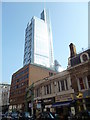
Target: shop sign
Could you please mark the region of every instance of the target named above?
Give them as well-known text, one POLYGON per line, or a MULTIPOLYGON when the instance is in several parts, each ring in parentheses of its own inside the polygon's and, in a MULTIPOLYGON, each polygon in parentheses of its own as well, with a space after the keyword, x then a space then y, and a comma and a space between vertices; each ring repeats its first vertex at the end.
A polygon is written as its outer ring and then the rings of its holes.
POLYGON ((55 97, 55 102, 60 102, 65 101, 72 100, 71 94, 66 94, 68 95, 60 95, 55 97))
POLYGON ((46 104, 50 104, 51 102, 51 105, 54 101, 54 97, 52 98, 43 99, 43 102, 46 104))

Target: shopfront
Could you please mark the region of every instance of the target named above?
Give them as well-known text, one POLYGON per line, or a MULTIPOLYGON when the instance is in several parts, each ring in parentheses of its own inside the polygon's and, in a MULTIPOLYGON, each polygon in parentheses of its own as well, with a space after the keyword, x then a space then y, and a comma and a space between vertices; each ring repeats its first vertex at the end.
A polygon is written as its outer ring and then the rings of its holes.
POLYGON ((68 115, 71 110, 71 105, 73 98, 72 100, 72 95, 70 94, 66 94, 68 95, 59 95, 55 97, 55 103, 52 104, 52 108, 53 108, 55 113, 66 115, 68 115))
POLYGON ((52 103, 52 108, 54 108, 55 112, 59 114, 63 113, 61 114, 65 115, 70 113, 68 113, 70 110, 70 105, 72 101, 66 101, 62 102, 57 102, 53 104, 52 103))
POLYGON ((55 97, 51 97, 53 98, 49 98, 43 99, 44 109, 44 111, 49 111, 53 112, 52 104, 56 103, 55 102, 55 97))
POLYGON ((48 98, 37 100, 34 101, 34 107, 36 110, 36 114, 37 114, 43 111, 51 111, 52 113, 52 108, 53 110, 52 105, 54 102, 55 104, 55 97, 50 97, 52 98, 48 98))

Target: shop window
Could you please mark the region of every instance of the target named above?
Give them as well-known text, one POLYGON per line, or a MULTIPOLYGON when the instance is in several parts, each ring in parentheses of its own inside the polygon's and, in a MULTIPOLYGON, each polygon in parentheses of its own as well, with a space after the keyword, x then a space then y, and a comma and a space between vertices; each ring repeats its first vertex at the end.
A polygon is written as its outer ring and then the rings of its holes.
POLYGON ((79 81, 81 90, 86 88, 84 86, 83 79, 81 78, 79 78, 79 81))

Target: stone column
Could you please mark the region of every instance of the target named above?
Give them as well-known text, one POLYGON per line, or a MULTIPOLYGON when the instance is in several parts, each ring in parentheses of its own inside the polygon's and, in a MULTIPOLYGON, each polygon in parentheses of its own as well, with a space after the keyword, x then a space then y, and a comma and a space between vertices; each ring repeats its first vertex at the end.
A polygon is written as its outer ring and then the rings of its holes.
POLYGON ((61 91, 62 91, 61 82, 59 80, 60 90, 61 91))
POLYGON ((55 92, 57 95, 58 89, 58 83, 55 81, 54 85, 55 83, 55 92))
POLYGON ((42 86, 42 96, 44 96, 44 86, 42 86))
POLYGON ((64 79, 64 82, 65 90, 67 90, 66 87, 66 83, 64 79))
POLYGON ((79 82, 79 79, 77 79, 78 90, 80 91, 81 90, 79 82))
MULTIPOLYGON (((51 82, 51 93, 54 94, 55 92, 55 84, 54 86, 53 82, 51 82)), ((56 82, 56 81, 55 80, 55 82, 56 82)))
POLYGON ((89 89, 88 80, 86 75, 85 80, 87 89, 89 89))
POLYGON ((71 88, 72 82, 71 84, 71 79, 70 74, 67 79, 68 89, 73 89, 71 88))

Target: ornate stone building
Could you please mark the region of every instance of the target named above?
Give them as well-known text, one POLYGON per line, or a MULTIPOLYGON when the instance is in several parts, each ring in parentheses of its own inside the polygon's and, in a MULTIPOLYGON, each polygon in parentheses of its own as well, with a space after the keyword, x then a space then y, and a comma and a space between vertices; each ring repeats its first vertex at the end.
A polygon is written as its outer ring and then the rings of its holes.
POLYGON ((70 44, 70 48, 72 48, 74 49, 70 49, 70 53, 72 54, 69 59, 69 65, 67 70, 68 70, 70 75, 72 84, 72 88, 74 89, 76 98, 74 99, 77 99, 77 108, 75 109, 80 110, 82 109, 83 110, 89 109, 90 111, 90 106, 89 108, 90 102, 89 103, 90 99, 90 49, 85 50, 82 52, 78 54, 74 51, 75 46, 74 48, 73 46, 73 44, 70 44))
POLYGON ((74 114, 75 114, 75 111, 86 110, 90 110, 90 89, 90 49, 88 49, 78 54, 76 52, 75 44, 74 46, 71 42, 70 47, 70 56, 68 60, 68 68, 65 70, 53 76, 44 78, 44 79, 39 80, 27 89, 27 97, 29 105, 28 107, 30 111, 31 109, 32 111, 32 112, 36 113, 36 114, 42 110, 46 110, 48 109, 53 112, 63 112, 63 114, 68 114, 69 110, 70 111, 74 114))

